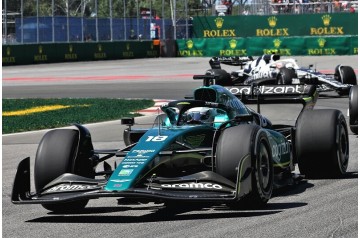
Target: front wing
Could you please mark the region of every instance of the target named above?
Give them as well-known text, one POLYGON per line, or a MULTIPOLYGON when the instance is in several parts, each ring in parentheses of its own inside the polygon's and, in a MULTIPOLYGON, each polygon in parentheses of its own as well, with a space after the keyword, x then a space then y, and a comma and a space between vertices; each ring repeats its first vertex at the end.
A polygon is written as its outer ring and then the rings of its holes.
POLYGON ((20 161, 15 178, 11 197, 14 204, 51 204, 71 202, 79 200, 94 199, 105 197, 124 197, 136 200, 145 199, 152 201, 179 200, 218 202, 227 202, 239 200, 243 196, 247 194, 251 191, 251 176, 250 159, 244 159, 241 163, 241 171, 238 177, 238 184, 242 184, 240 193, 240 185, 236 185, 230 181, 213 172, 209 171, 198 175, 179 178, 181 182, 181 184, 175 180, 166 182, 166 189, 161 189, 161 184, 156 181, 148 181, 144 187, 138 188, 132 188, 122 191, 113 191, 103 190, 106 184, 105 180, 90 179, 72 174, 65 174, 56 179, 46 186, 40 194, 30 193, 30 159, 29 157, 20 161), (186 187, 192 187, 198 188, 193 190, 187 190, 186 187), (222 187, 220 190, 216 185, 222 187), (203 189, 207 186, 210 189, 203 189))

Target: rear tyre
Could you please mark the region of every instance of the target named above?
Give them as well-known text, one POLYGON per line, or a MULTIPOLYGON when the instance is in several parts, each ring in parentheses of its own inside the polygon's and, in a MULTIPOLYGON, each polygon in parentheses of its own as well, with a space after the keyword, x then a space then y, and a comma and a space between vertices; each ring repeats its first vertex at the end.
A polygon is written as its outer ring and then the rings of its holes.
POLYGON ((232 84, 231 75, 224 70, 222 69, 210 69, 206 71, 205 75, 210 75, 215 76, 215 75, 219 76, 215 79, 215 84, 223 86, 232 86, 232 84))
POLYGON ((251 177, 251 192, 239 201, 228 205, 235 208, 259 208, 265 205, 271 197, 274 183, 273 166, 270 145, 266 133, 256 125, 239 125, 239 126, 228 128, 220 135, 217 146, 216 153, 216 169, 217 173, 236 183, 238 171, 239 163, 243 157, 247 156, 251 157, 252 172, 251 177))
POLYGON ((349 124, 350 129, 354 134, 358 134, 358 87, 359 86, 355 85, 350 89, 349 100, 349 124))
POLYGON ((297 77, 295 71, 292 69, 287 68, 283 67, 284 68, 280 68, 280 71, 277 77, 277 83, 280 84, 285 85, 292 84, 292 79, 297 77))
POLYGON ((296 125, 296 141, 295 145, 298 164, 300 172, 308 178, 332 178, 339 177, 346 173, 349 159, 349 142, 346 121, 342 113, 338 110, 326 109, 321 109, 323 110, 304 111, 299 118, 296 125))
MULTIPOLYGON (((34 179, 36 191, 39 194, 48 183, 65 173, 70 173, 90 177, 93 171, 85 171, 83 169, 90 170, 91 167, 89 159, 89 164, 75 165, 75 160, 76 156, 79 152, 79 131, 70 129, 57 129, 48 132, 44 135, 39 145, 36 155, 34 171, 34 179)), ((82 210, 88 202, 88 200, 77 201, 58 204, 41 204, 46 209, 58 213, 73 213, 82 210)), ((84 151, 80 152, 84 154, 84 151)))

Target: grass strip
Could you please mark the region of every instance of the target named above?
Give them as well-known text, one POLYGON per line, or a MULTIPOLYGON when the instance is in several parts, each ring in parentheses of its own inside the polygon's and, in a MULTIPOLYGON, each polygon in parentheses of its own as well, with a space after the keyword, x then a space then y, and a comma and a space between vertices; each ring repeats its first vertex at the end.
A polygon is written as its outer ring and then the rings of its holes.
POLYGON ((123 117, 136 116, 140 116, 136 111, 150 107, 154 105, 154 101, 150 100, 138 100, 116 99, 95 98, 76 99, 67 98, 63 99, 2 99, 2 130, 3 134, 53 128, 68 126, 74 123, 79 123, 81 124, 99 122, 119 119, 123 117))

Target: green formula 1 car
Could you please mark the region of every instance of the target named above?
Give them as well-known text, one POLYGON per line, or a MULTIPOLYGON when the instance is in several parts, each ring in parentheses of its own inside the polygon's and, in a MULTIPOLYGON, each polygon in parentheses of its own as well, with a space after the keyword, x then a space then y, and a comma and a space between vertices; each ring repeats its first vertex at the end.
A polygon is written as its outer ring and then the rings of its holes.
POLYGON ((169 102, 161 107, 163 113, 157 116, 153 126, 136 130, 133 118, 126 118, 121 121, 129 126, 124 132, 125 148, 117 148, 110 150, 98 150, 93 148, 90 132, 83 125, 77 125, 72 129, 57 129, 47 132, 41 140, 36 155, 34 169, 35 192, 30 191, 30 157, 21 161, 16 174, 11 199, 14 204, 40 204, 45 208, 54 212, 78 212, 84 209, 89 200, 105 197, 117 197, 119 203, 131 201, 144 203, 149 202, 159 202, 167 204, 186 202, 205 202, 226 204, 230 206, 242 205, 246 208, 257 208, 265 205, 271 197, 274 189, 292 184, 300 177, 339 177, 346 172, 349 158, 349 144, 346 120, 339 110, 312 110, 318 95, 315 85, 277 85, 276 93, 265 85, 261 86, 243 86, 241 100, 224 87, 211 84, 211 80, 204 79, 205 85, 194 90, 193 98, 169 102), (302 103, 303 107, 295 126, 273 124, 266 118, 244 104, 255 100, 260 105, 264 103, 302 103), (302 176, 298 176, 293 172, 298 164, 302 176), (109 166, 108 159, 116 160, 115 166, 109 166))

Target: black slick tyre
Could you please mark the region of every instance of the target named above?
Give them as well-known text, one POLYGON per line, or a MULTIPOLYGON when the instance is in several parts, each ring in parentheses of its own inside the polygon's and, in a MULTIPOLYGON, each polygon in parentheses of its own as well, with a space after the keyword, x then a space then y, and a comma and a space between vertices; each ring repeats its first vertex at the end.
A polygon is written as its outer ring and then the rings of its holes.
POLYGON ((250 156, 252 169, 251 176, 251 192, 239 201, 228 205, 235 208, 259 208, 265 205, 272 195, 274 179, 273 170, 273 165, 269 141, 265 132, 258 125, 240 125, 226 129, 220 136, 217 144, 216 155, 216 169, 217 173, 236 183, 239 164, 242 158, 246 156, 250 156))
POLYGON ((205 75, 209 75, 216 76, 218 77, 215 79, 215 84, 223 86, 232 86, 232 84, 231 75, 224 70, 222 69, 210 69, 206 71, 205 75))
POLYGON ((355 85, 350 89, 349 100, 349 125, 350 129, 354 134, 358 134, 358 87, 359 86, 355 85))
MULTIPOLYGON (((46 133, 41 140, 37 150, 34 169, 34 179, 36 191, 39 195, 42 190, 48 183, 65 173, 72 173, 77 174, 85 172, 80 170, 75 165, 75 159, 79 149, 79 131, 70 129, 55 129, 46 133)), ((89 200, 81 200, 77 201, 58 204, 41 204, 46 209, 58 213, 67 213, 79 211, 85 207, 89 200)), ((86 172, 90 175, 89 171, 86 172)))
POLYGON ((346 121, 344 116, 339 110, 325 109, 319 110, 309 110, 302 113, 298 119, 296 126, 296 136, 295 140, 296 155, 300 172, 308 178, 334 178, 339 177, 346 173, 349 159, 349 141, 346 121))
POLYGON ((294 70, 283 67, 284 68, 280 68, 280 71, 277 77, 277 84, 280 84, 285 85, 292 84, 292 79, 295 78, 296 78, 296 74, 294 70))
POLYGON ((334 75, 335 79, 343 84, 350 84, 355 85, 357 84, 355 71, 354 70, 352 67, 348 66, 343 66, 337 65, 339 66, 336 66, 334 75))

